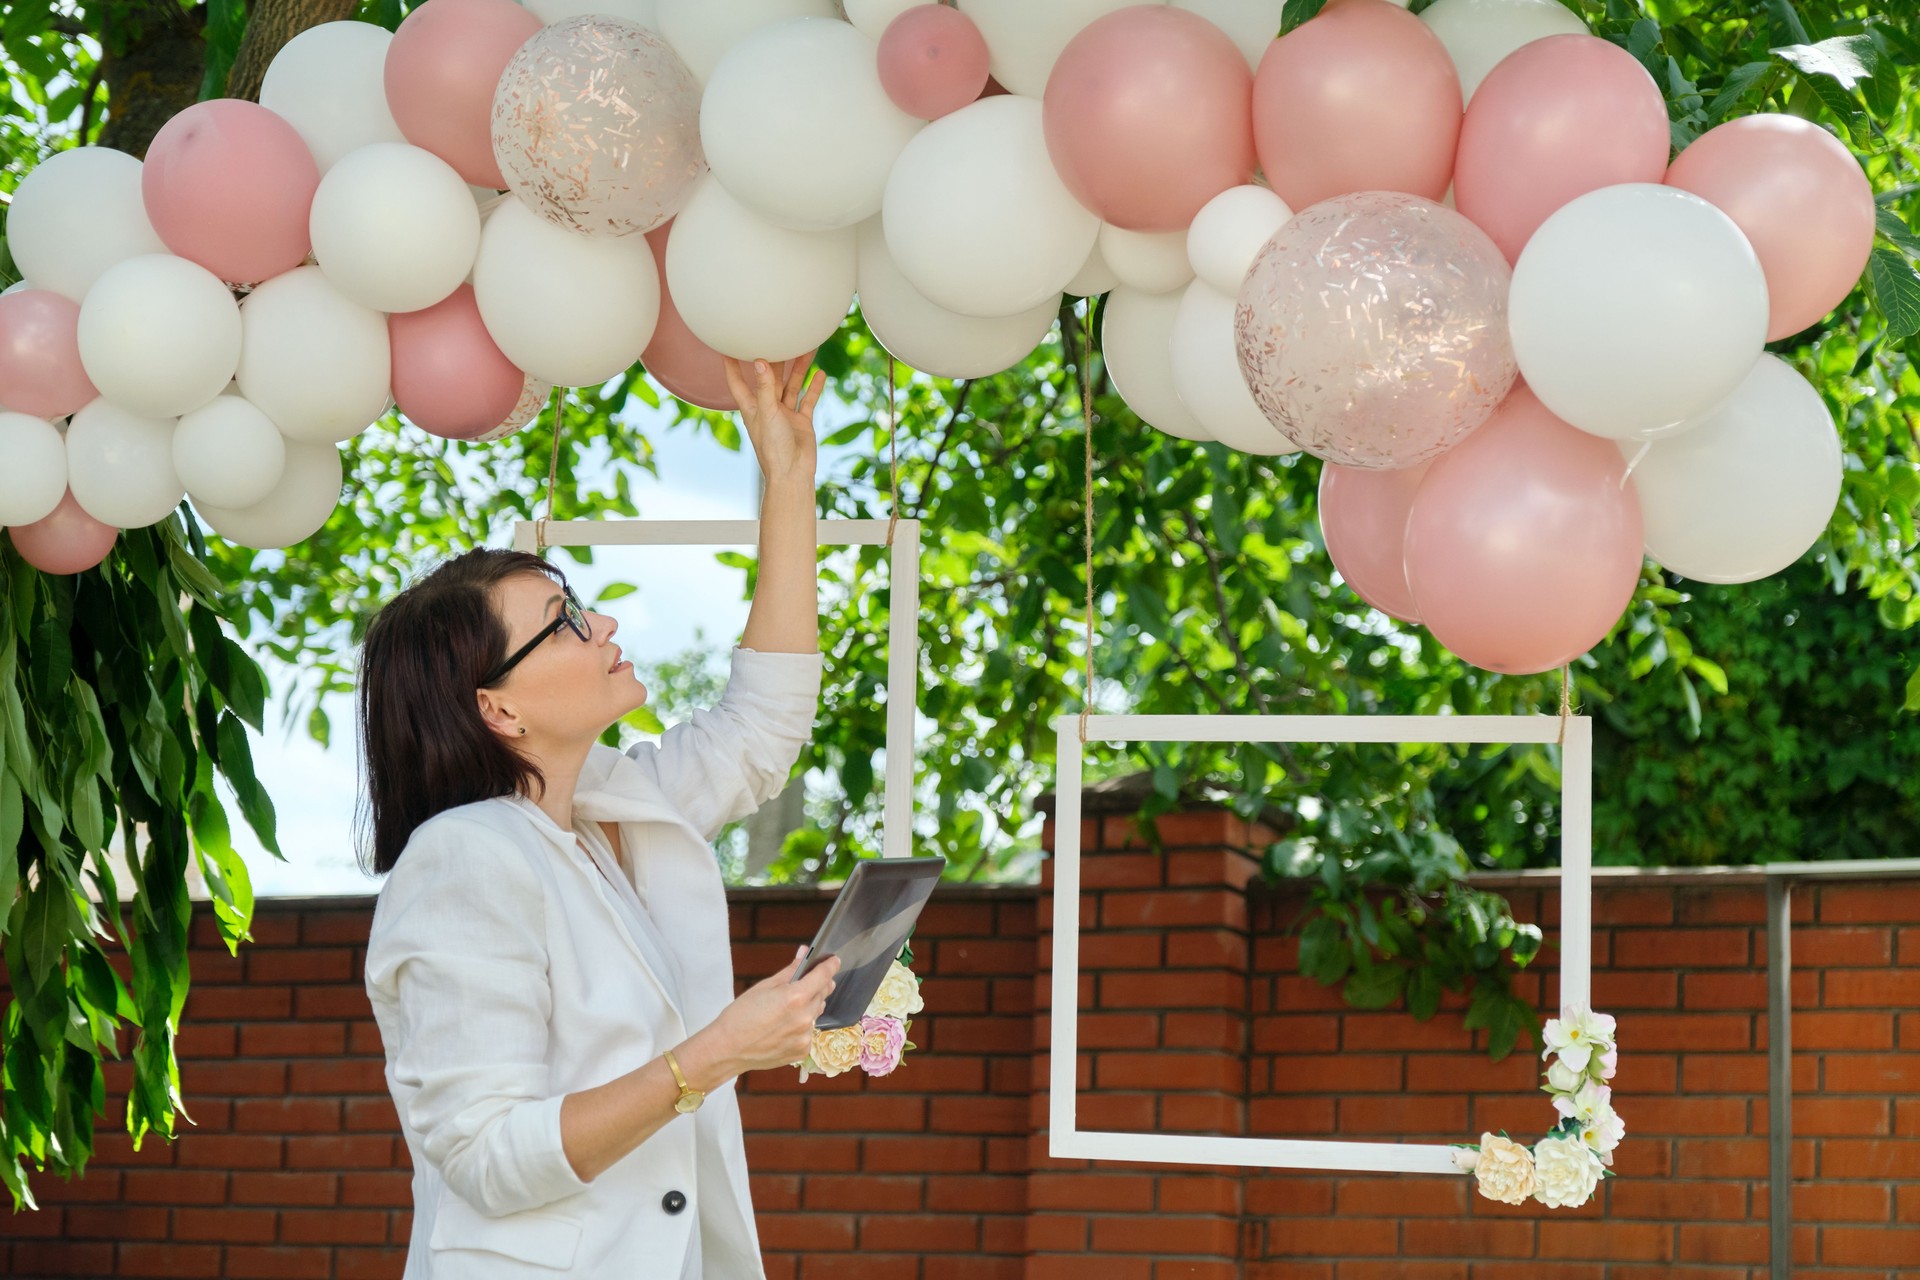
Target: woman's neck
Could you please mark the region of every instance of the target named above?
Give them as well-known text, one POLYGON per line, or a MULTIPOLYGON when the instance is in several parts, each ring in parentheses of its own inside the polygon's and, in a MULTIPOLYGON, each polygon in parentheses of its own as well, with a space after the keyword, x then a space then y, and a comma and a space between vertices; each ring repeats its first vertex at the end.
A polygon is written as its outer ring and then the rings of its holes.
POLYGON ((572 831, 574 827, 574 800, 580 776, 593 743, 589 741, 583 746, 550 749, 543 752, 531 744, 523 748, 526 755, 541 771, 546 784, 540 794, 527 797, 563 830, 572 831))

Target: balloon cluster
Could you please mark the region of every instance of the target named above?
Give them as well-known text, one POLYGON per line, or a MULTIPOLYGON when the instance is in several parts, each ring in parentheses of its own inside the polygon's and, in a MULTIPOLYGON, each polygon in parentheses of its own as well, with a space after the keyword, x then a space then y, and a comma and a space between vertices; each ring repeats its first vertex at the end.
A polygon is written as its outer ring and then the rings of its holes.
POLYGON ((0 478, 0 520, 33 562, 56 571, 97 562, 118 528, 162 519, 186 494, 217 532, 252 546, 286 546, 313 533, 339 496, 339 445, 393 407, 429 433, 492 440, 530 420, 550 386, 597 384, 640 362, 661 386, 695 405, 731 407, 721 358, 798 359, 833 335, 856 298, 875 338, 899 360, 937 377, 982 377, 1017 365, 1045 338, 1066 297, 1103 294, 1103 349, 1111 383, 1144 421, 1171 435, 1271 456, 1304 449, 1326 460, 1321 519, 1336 566, 1363 597, 1485 667, 1541 671, 1590 648, 1625 608, 1645 549, 1686 575, 1730 581, 1777 571, 1819 534, 1838 492, 1838 446, 1817 394, 1760 347, 1824 315, 1859 275, 1872 234, 1872 200, 1857 162, 1817 126, 1776 116, 1741 119, 1700 138, 1671 164, 1662 94, 1641 65, 1552 0, 1439 0, 1416 18, 1389 0, 1341 0, 1276 41, 1284 0, 959 0, 958 6, 875 0, 425 0, 392 34, 365 22, 331 22, 300 34, 274 59, 258 104, 218 99, 180 113, 141 161, 96 147, 56 154, 16 192, 9 233, 31 287, 0 303, 0 447, 20 462, 0 478))

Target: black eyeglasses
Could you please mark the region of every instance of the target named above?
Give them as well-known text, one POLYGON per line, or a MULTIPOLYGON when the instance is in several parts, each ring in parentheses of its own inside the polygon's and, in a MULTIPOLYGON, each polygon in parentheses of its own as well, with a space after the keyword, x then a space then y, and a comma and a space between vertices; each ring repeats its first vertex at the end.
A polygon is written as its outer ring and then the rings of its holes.
POLYGON ((591 641, 591 626, 584 609, 570 587, 564 587, 560 612, 557 617, 505 660, 480 682, 482 689, 496 684, 540 644, 564 626, 571 629, 582 641, 591 641))

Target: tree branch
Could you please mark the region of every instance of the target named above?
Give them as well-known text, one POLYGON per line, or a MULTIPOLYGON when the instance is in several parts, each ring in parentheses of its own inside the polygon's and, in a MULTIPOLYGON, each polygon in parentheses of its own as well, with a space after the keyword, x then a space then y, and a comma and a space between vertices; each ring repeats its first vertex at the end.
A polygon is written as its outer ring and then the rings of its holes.
POLYGON ((1225 594, 1217 552, 1210 540, 1204 537, 1191 510, 1183 509, 1181 514, 1190 538, 1202 551, 1206 560, 1220 618, 1221 630, 1235 659, 1239 674, 1246 683, 1260 712, 1264 714, 1269 710, 1267 697, 1256 681, 1231 621, 1229 607, 1225 594))

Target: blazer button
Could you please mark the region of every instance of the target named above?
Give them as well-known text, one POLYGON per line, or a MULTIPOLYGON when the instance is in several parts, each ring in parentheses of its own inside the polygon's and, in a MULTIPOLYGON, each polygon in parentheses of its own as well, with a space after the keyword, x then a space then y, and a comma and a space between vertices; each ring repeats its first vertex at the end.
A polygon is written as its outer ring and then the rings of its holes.
POLYGON ((677 1214, 685 1208, 687 1201, 685 1196, 680 1190, 671 1190, 663 1197, 662 1206, 665 1211, 670 1214, 677 1214))

